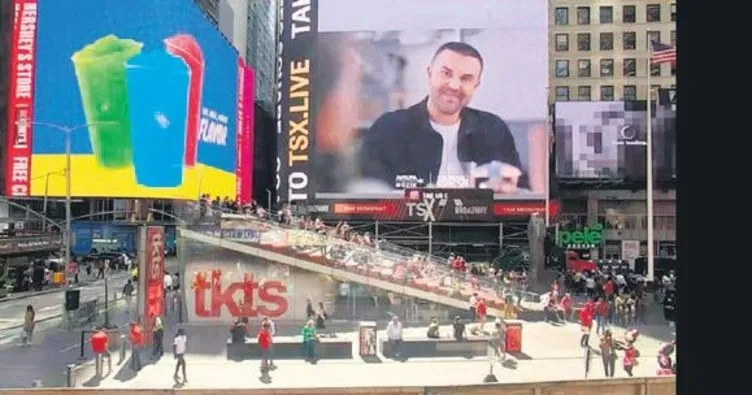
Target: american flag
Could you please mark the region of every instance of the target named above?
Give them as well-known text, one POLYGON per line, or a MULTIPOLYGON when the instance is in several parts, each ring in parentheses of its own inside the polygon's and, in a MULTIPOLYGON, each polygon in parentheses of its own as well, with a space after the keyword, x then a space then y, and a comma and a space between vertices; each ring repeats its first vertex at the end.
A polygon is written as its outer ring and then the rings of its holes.
POLYGON ((674 63, 676 62, 676 48, 673 46, 661 43, 656 41, 652 41, 652 51, 650 55, 651 59, 651 64, 674 63))

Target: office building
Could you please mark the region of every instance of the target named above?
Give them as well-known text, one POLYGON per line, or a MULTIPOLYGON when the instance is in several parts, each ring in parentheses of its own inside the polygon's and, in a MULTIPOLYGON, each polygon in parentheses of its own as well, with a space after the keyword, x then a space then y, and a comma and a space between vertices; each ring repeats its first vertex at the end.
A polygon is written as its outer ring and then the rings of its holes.
MULTIPOLYGON (((650 40, 676 46, 676 0, 549 0, 549 39, 550 101, 646 100, 649 49, 650 40)), ((650 68, 654 96, 658 88, 676 88, 675 67, 669 64, 661 64, 650 68)))

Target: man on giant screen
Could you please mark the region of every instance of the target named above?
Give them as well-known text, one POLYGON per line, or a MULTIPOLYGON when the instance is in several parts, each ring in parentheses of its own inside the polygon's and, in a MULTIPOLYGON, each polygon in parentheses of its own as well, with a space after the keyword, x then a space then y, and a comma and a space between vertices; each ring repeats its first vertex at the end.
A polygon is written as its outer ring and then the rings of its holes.
POLYGON ((515 193, 519 187, 525 187, 526 182, 514 140, 507 125, 499 116, 467 106, 480 84, 483 67, 483 58, 475 48, 463 42, 448 42, 439 47, 427 69, 428 95, 424 100, 408 108, 386 113, 379 117, 364 135, 360 158, 360 168, 363 179, 398 189, 406 187, 400 183, 411 179, 417 182, 417 187, 431 186, 447 188, 490 188, 499 193, 515 193))

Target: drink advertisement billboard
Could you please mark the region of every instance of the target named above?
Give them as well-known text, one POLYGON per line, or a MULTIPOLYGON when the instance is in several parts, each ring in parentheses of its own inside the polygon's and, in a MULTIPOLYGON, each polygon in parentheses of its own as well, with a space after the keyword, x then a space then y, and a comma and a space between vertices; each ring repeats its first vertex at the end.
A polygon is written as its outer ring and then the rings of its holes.
POLYGON ((403 199, 406 188, 492 190, 492 201, 542 201, 548 192, 546 171, 548 158, 547 97, 547 1, 477 0, 470 2, 423 0, 313 0, 304 2, 287 0, 280 1, 281 22, 278 79, 278 123, 277 196, 280 201, 312 204, 340 202, 357 205, 357 201, 403 199))
POLYGON ((244 202, 250 200, 252 164, 253 73, 222 35, 193 2, 180 0, 81 0, 74 2, 47 0, 13 0, 15 9, 10 66, 9 124, 6 184, 6 195, 17 196, 66 196, 66 169, 70 166, 71 195, 76 196, 136 197, 195 199, 201 194, 216 196, 233 196, 244 202))

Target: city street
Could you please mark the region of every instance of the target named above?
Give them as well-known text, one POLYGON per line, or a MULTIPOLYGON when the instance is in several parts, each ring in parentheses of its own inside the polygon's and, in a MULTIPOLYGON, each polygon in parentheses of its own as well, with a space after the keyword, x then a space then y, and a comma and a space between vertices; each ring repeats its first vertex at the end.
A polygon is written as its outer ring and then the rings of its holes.
MULTIPOLYGON (((35 308, 37 322, 43 321, 61 316, 64 305, 64 287, 54 292, 45 292, 41 294, 20 299, 0 300, 0 344, 3 344, 3 337, 8 329, 16 328, 23 323, 26 306, 31 305, 35 308)), ((102 303, 104 299, 104 280, 99 280, 95 282, 81 287, 81 302, 98 298, 102 303)), ((111 274, 108 286, 111 298, 116 292, 119 296, 130 274, 122 271, 111 274)), ((177 270, 177 258, 169 258, 165 260, 165 268, 172 273, 177 270)))
MULTIPOLYGON (((91 359, 90 349, 85 345, 85 361, 79 361, 81 329, 92 329, 96 323, 72 330, 60 329, 64 295, 62 291, 43 294, 22 299, 0 302, 0 367, 0 382, 3 388, 22 387, 30 387, 36 380, 40 380, 45 387, 66 386, 66 365, 74 363, 81 363, 91 359), (37 322, 32 347, 21 347, 21 326, 25 309, 28 304, 33 304, 37 313, 37 322)), ((104 281, 100 280, 95 283, 82 287, 81 301, 100 298, 100 316, 97 323, 104 323, 104 281)), ((126 314, 122 298, 114 303, 112 298, 109 307, 110 323, 124 329, 134 313, 126 314)), ((109 292, 111 297, 116 293, 120 295, 128 274, 122 272, 111 275, 109 292)), ((165 262, 167 270, 174 272, 177 268, 177 259, 171 259, 165 262)), ((113 361, 117 362, 117 352, 113 361)))

